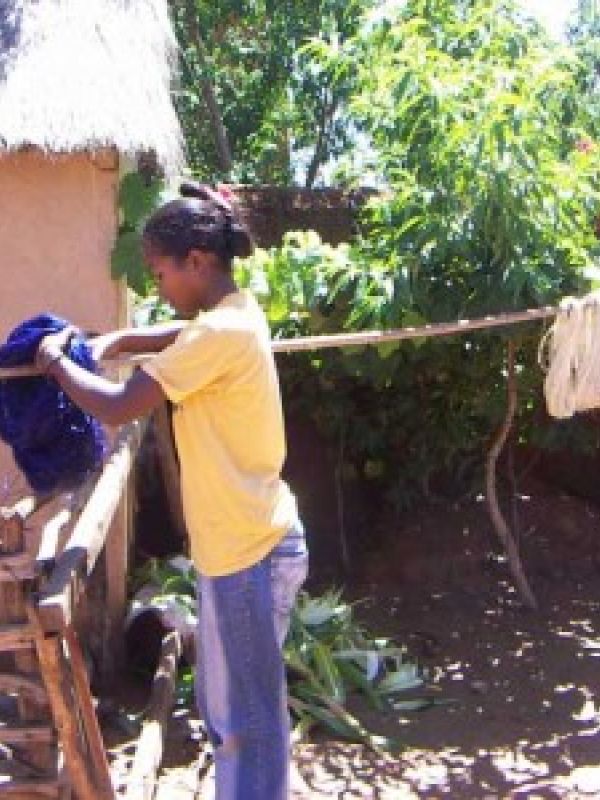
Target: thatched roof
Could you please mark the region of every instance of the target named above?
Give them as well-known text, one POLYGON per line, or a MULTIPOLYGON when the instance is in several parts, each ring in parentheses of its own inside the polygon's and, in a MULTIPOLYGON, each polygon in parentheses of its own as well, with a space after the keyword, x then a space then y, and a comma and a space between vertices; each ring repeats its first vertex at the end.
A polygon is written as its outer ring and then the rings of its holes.
POLYGON ((0 153, 33 146, 50 153, 58 153, 115 147, 122 153, 133 157, 142 152, 154 151, 160 164, 171 174, 182 166, 182 139, 170 92, 176 47, 165 0, 0 0, 0 153))

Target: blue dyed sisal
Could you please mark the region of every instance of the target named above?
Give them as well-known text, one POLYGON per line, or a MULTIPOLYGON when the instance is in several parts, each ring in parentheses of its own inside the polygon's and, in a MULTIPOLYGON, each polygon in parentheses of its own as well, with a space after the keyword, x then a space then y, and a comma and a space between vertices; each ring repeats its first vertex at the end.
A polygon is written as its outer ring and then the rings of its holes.
MULTIPOLYGON (((83 483, 90 473, 101 465, 106 449, 106 438, 100 423, 74 405, 53 379, 41 377, 0 379, 0 438, 12 448, 15 460, 34 490, 41 493, 59 489, 75 488, 83 483)), ((4 345, 0 346, 0 367, 9 367, 33 363, 39 342, 45 335, 61 331, 69 322, 49 314, 42 314, 24 322, 12 331, 4 345)), ((96 372, 96 367, 89 348, 82 337, 74 335, 66 353, 74 362, 89 371, 96 372)))

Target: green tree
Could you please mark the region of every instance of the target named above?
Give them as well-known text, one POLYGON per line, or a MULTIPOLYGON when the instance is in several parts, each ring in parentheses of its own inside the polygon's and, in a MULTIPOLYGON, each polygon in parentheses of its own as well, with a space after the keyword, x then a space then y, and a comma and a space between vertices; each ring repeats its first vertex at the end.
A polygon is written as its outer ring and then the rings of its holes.
POLYGON ((578 0, 577 5, 569 29, 569 37, 573 40, 597 34, 600 23, 600 7, 597 0, 578 0))
MULTIPOLYGON (((365 19, 359 35, 340 48, 321 44, 312 50, 333 76, 355 72, 356 88, 351 104, 357 128, 368 138, 382 194, 368 205, 361 236, 346 255, 345 266, 324 276, 305 266, 315 255, 315 245, 284 247, 287 267, 267 271, 273 301, 286 297, 287 313, 278 308, 280 326, 300 325, 305 334, 375 326, 386 328, 471 317, 555 303, 566 294, 585 292, 595 274, 599 251, 593 223, 599 204, 600 155, 596 146, 579 146, 592 137, 594 126, 589 98, 580 92, 581 61, 572 47, 557 47, 508 0, 408 0, 405 4, 383 3, 365 19), (280 283, 296 283, 297 292, 282 291, 280 283)), ((323 353, 282 368, 289 399, 304 406, 337 443, 348 475, 361 475, 379 484, 396 507, 403 508, 424 494, 457 490, 480 471, 492 432, 502 424, 506 413, 507 337, 515 354, 519 396, 517 441, 554 440, 574 427, 542 424, 541 374, 535 361, 540 327, 523 326, 504 335, 483 333, 340 353, 323 353), (327 386, 336 388, 329 398, 322 391, 327 386)))
POLYGON ((297 2, 265 0, 220 0, 210 3, 203 0, 170 0, 182 57, 181 83, 177 101, 187 144, 190 164, 196 173, 206 179, 231 179, 243 182, 268 182, 288 185, 300 180, 310 186, 316 182, 322 165, 349 145, 344 113, 344 102, 348 93, 347 84, 332 81, 330 73, 303 52, 302 48, 313 36, 343 43, 356 33, 362 10, 369 5, 368 0, 301 0, 297 2), (304 170, 296 168, 300 152, 306 163, 304 170))
POLYGON ((570 41, 576 50, 580 61, 580 67, 578 79, 579 92, 589 106, 589 114, 593 135, 597 140, 600 136, 600 8, 595 0, 579 0, 578 5, 568 32, 570 41))
POLYGON ((573 51, 553 47, 534 24, 525 21, 513 3, 506 0, 459 2, 412 0, 401 11, 382 16, 351 53, 359 58, 360 91, 353 109, 370 134, 383 178, 392 192, 371 208, 369 236, 363 249, 373 265, 395 281, 393 297, 383 307, 386 316, 400 319, 405 309, 431 320, 474 315, 553 302, 566 292, 580 290, 585 269, 593 267, 598 250, 592 222, 598 206, 598 153, 577 146, 590 132, 589 107, 578 91, 579 63, 573 51))

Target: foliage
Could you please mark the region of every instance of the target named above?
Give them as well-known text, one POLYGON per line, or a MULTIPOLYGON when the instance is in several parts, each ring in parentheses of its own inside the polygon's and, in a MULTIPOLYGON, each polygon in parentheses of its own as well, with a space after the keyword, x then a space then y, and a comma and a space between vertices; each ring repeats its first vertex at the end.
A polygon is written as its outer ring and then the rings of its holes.
POLYGON ((403 692, 423 688, 425 676, 415 663, 407 659, 405 650, 384 639, 374 639, 354 620, 352 607, 342 601, 340 591, 330 591, 315 599, 302 592, 293 613, 291 629, 284 652, 289 674, 290 694, 289 703, 296 716, 298 727, 302 732, 316 723, 323 723, 335 733, 347 739, 362 741, 378 752, 397 749, 398 742, 372 734, 345 708, 351 693, 360 692, 376 710, 420 710, 438 702, 435 698, 423 696, 413 698, 409 701, 397 701, 396 695, 403 692))
MULTIPOLYGON (((398 511, 409 507, 419 499, 440 493, 450 497, 479 488, 479 470, 490 433, 503 417, 505 401, 504 341, 500 333, 476 333, 437 339, 421 339, 364 347, 353 347, 279 356, 278 361, 288 414, 311 418, 337 453, 339 470, 348 485, 366 481, 398 511)), ((360 264, 361 247, 323 245, 315 233, 289 233, 280 249, 260 250, 237 266, 240 284, 252 287, 265 307, 276 338, 333 333, 381 322, 391 328, 396 320, 384 317, 391 293, 385 279, 360 264)), ((521 398, 517 441, 556 449, 569 443, 593 449, 596 437, 578 420, 570 424, 549 422, 544 414, 537 353, 540 325, 524 325, 519 330, 520 343, 518 377, 521 398)), ((404 312, 403 325, 421 325, 426 321, 417 313, 404 312)))
MULTIPOLYGON (((594 137, 596 141, 600 138, 600 10, 594 0, 579 0, 578 7, 569 30, 569 38, 579 57, 580 67, 577 80, 579 93, 588 100, 590 122, 593 127, 594 137)), ((586 145, 592 144, 589 140, 581 143, 586 145)))
POLYGON ((144 266, 141 249, 141 228, 144 221, 157 206, 163 187, 162 181, 155 177, 144 176, 139 172, 133 171, 124 175, 119 188, 119 205, 120 217, 117 237, 111 258, 111 270, 113 278, 124 278, 129 288, 133 289, 138 295, 144 296, 151 290, 152 284, 148 271, 144 266))
MULTIPOLYGON (((352 606, 343 601, 340 591, 330 589, 317 598, 302 592, 293 611, 290 632, 286 642, 284 656, 288 671, 289 704, 296 718, 297 735, 304 735, 313 726, 320 725, 345 738, 365 743, 378 752, 396 748, 397 743, 371 733, 346 708, 350 696, 355 693, 362 693, 376 710, 396 709, 406 711, 420 710, 439 702, 435 697, 420 696, 398 703, 397 695, 403 692, 423 688, 426 675, 407 657, 405 650, 384 639, 373 638, 355 621, 352 606)), ((156 588, 144 607, 155 605, 157 612, 164 612, 170 603, 181 607, 194 626, 196 607, 196 576, 184 559, 159 560, 151 559, 135 574, 132 588, 138 592, 151 586, 156 588)), ((183 669, 179 688, 179 702, 191 703, 194 683, 192 669, 183 669)), ((134 599, 132 610, 137 610, 134 599)))
POLYGON ((154 556, 146 560, 142 566, 135 570, 130 582, 129 589, 131 594, 138 592, 141 588, 150 584, 158 589, 161 594, 157 595, 164 598, 172 597, 190 610, 195 610, 196 578, 196 573, 191 563, 183 557, 177 557, 170 559, 159 559, 154 556))
MULTIPOLYGON (((446 0, 410 0, 404 4, 382 3, 356 38, 340 49, 314 48, 332 70, 336 60, 357 70, 357 86, 352 105, 358 127, 369 136, 382 190, 365 211, 361 239, 335 255, 311 239, 288 238, 281 249, 259 254, 245 269, 262 292, 274 328, 284 334, 329 332, 367 327, 388 328, 459 319, 555 303, 564 295, 584 292, 596 278, 599 249, 593 223, 599 207, 600 148, 594 141, 593 101, 579 90, 582 63, 573 49, 557 47, 508 0, 450 2, 446 0)), ((519 441, 556 442, 578 426, 550 425, 544 418, 536 356, 540 327, 526 326, 490 333, 290 358, 281 362, 288 402, 302 406, 338 443, 346 476, 367 475, 389 491, 395 505, 402 508, 435 485, 453 490, 465 488, 505 410, 505 336, 512 336, 518 345, 519 441), (323 391, 333 387, 334 398, 323 391)))
POLYGON ((597 34, 600 23, 600 12, 596 0, 578 0, 576 7, 573 12, 568 29, 568 34, 571 41, 577 41, 581 39, 587 39, 591 38, 597 34))
MULTIPOLYGON (((272 331, 275 338, 314 333, 331 328, 331 320, 326 326, 327 318, 331 317, 338 283, 347 281, 349 276, 359 276, 361 272, 352 260, 349 245, 331 246, 323 243, 316 232, 288 232, 281 248, 273 248, 268 251, 258 247, 251 257, 237 262, 236 278, 242 286, 250 288, 260 301, 272 326, 272 331)), ((342 300, 340 323, 348 312, 347 298, 342 300)))
MULTIPOLYGON (((265 306, 276 337, 415 325, 554 303, 564 295, 584 292, 597 277, 598 243, 593 225, 599 206, 600 148, 597 143, 597 89, 585 49, 557 46, 509 0, 413 0, 377 3, 301 2, 289 8, 287 4, 224 2, 211 5, 195 0, 202 31, 211 30, 204 61, 194 50, 181 17, 175 16, 187 64, 181 99, 184 124, 196 170, 209 177, 218 173, 205 146, 209 139, 197 87, 198 77, 211 79, 220 102, 236 158, 236 175, 245 180, 291 180, 290 131, 303 131, 293 105, 314 123, 315 109, 307 97, 322 83, 352 115, 353 130, 362 133, 382 192, 365 210, 361 237, 350 246, 330 248, 310 234, 290 234, 281 248, 260 252, 238 267, 241 284, 253 286, 265 306), (359 12, 374 8, 361 22, 359 12)), ((576 432, 576 425, 549 425, 544 418, 536 356, 540 327, 522 326, 508 331, 281 357, 280 363, 287 409, 310 415, 329 436, 346 480, 365 479, 386 493, 396 508, 405 508, 424 493, 470 489, 491 434, 503 416, 505 400, 505 336, 515 337, 518 347, 519 413, 517 441, 556 444, 576 432)), ((307 142, 299 132, 294 141, 299 145, 307 142)))
POLYGON ((193 171, 204 180, 228 178, 240 182, 290 184, 295 182, 295 154, 307 151, 306 182, 312 185, 321 165, 348 146, 349 140, 343 109, 349 85, 331 81, 331 73, 300 50, 311 37, 343 42, 357 31, 361 11, 371 4, 365 0, 304 0, 296 2, 221 0, 209 3, 204 0, 188 0, 188 4, 174 4, 173 16, 183 58, 182 83, 177 100, 193 171), (223 175, 214 145, 214 135, 201 91, 203 81, 208 81, 216 99, 227 133, 234 162, 233 175, 223 175), (189 3, 195 10, 198 22, 196 38, 189 26, 189 3))
POLYGON ((583 289, 582 271, 593 266, 599 250, 592 223, 598 204, 598 151, 582 151, 576 146, 588 132, 589 114, 575 84, 579 65, 572 51, 552 46, 538 29, 521 19, 513 3, 505 1, 458 3, 415 1, 406 3, 401 13, 381 20, 358 46, 364 54, 360 70, 361 91, 354 103, 355 111, 371 134, 382 174, 393 192, 372 206, 366 251, 372 264, 396 277, 395 305, 399 315, 409 305, 428 319, 485 313, 554 301, 564 293, 583 289))

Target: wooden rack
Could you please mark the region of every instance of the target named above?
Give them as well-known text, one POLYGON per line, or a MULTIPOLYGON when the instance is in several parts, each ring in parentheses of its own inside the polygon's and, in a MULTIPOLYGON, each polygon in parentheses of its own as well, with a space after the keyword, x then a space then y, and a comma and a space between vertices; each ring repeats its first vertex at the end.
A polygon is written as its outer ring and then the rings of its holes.
POLYGON ((121 428, 102 471, 77 492, 63 497, 25 498, 14 506, 0 511, 0 716, 9 718, 0 722, 0 745, 10 757, 4 762, 11 767, 11 772, 0 779, 0 795, 23 800, 40 797, 67 800, 75 794, 77 800, 115 800, 116 796, 94 708, 85 661, 74 623, 76 610, 98 558, 106 544, 112 520, 119 506, 146 423, 135 422, 121 428), (51 500, 59 509, 43 526, 38 554, 28 554, 25 542, 26 529, 36 513, 51 500), (67 534, 67 544, 59 551, 59 543, 67 534))

